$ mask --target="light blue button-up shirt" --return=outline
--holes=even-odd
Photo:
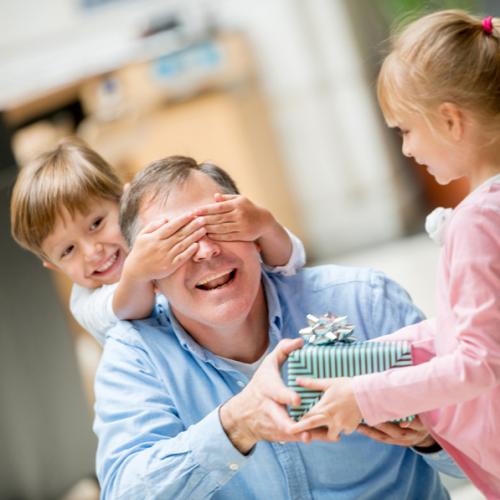
[[[457,475],[461,474],[449,457],[443,452],[423,456],[408,448],[382,444],[356,433],[344,437],[337,443],[281,443],[259,442],[249,455],[241,455],[228,439],[219,421],[218,407],[249,382],[247,377],[195,342],[181,327],[166,307],[158,306],[156,316],[147,320],[120,323],[109,333],[96,379],[95,431],[100,439],[96,465],[104,499],[243,499],[296,500],[319,499],[428,499],[437,500],[449,498],[435,469]],[[270,347],[274,347],[282,338],[294,338],[306,322],[306,313],[318,315],[329,312],[347,316],[360,340],[386,334],[421,319],[421,315],[401,288],[381,274],[368,269],[325,266],[306,269],[291,277],[263,273],[263,282],[268,306]]]

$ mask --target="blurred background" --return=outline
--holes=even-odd
[[[500,1],[336,0],[82,0],[0,0],[0,409],[0,499],[91,499],[99,496],[93,475],[96,440],[92,432],[93,377],[101,352],[96,342],[72,321],[67,307],[70,283],[44,269],[36,258],[15,246],[10,236],[8,206],[11,186],[20,167],[64,136],[76,134],[89,143],[128,180],[150,161],[175,153],[215,162],[230,172],[245,195],[272,210],[279,220],[304,240],[310,265],[326,262],[373,266],[383,270],[408,288],[416,303],[428,314],[433,314],[434,273],[438,249],[422,234],[425,214],[437,206],[455,206],[468,191],[461,180],[442,190],[426,173],[401,155],[399,137],[386,127],[376,103],[375,80],[392,25],[406,16],[443,8],[466,8],[478,14],[500,15]],[[454,499],[473,499],[482,497],[465,481],[448,481]]]

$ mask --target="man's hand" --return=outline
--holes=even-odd
[[[356,430],[360,433],[375,440],[388,444],[403,446],[416,446],[422,448],[428,447],[434,445],[435,441],[417,416],[413,421],[399,424],[393,423],[383,423],[373,427],[367,426],[363,424],[359,426]]]
[[[347,434],[352,433],[360,423],[362,416],[351,387],[351,379],[344,377],[339,378],[327,379],[297,378],[296,383],[309,389],[325,391],[323,396],[300,421],[293,426],[293,432],[298,433],[311,432],[302,436],[302,440],[306,442],[310,439],[316,439],[332,441],[338,441],[340,432]],[[328,429],[317,429],[324,427]]]
[[[256,205],[246,197],[241,195],[227,194],[221,194],[217,193],[215,196],[215,203],[204,206],[194,212],[195,215],[203,217],[208,236],[212,239],[222,241],[257,241],[264,235],[273,230],[277,223],[271,213],[267,210]]]
[[[288,415],[285,405],[300,405],[300,397],[291,389],[285,386],[281,378],[280,369],[290,353],[303,345],[303,339],[287,340],[281,341],[278,345],[265,359],[248,384],[242,391],[224,404],[220,410],[220,418],[223,428],[235,447],[242,453],[247,454],[259,440],[277,441],[300,441],[300,436],[291,434],[291,429],[294,422]]]
[[[206,232],[203,218],[196,217],[192,214],[186,214],[172,220],[162,219],[151,222],[138,235],[124,265],[124,274],[128,279],[139,282],[150,281],[163,278],[171,274],[187,261],[196,253],[198,246],[198,240],[205,236]]]

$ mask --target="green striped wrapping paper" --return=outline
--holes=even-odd
[[[289,407],[289,413],[292,418],[297,421],[320,399],[322,392],[308,389],[296,384],[296,377],[326,378],[349,377],[378,372],[392,368],[412,365],[411,346],[405,341],[396,341],[394,342],[356,342],[349,344],[323,345],[319,346],[310,345],[295,351],[288,357],[288,386],[295,390],[301,397],[301,404],[297,407]],[[398,421],[410,421],[415,417],[409,416]]]

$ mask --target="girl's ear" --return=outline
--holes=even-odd
[[[465,117],[462,110],[455,103],[445,102],[438,107],[438,112],[444,126],[445,131],[450,135],[453,140],[457,141],[461,140],[464,132]]]
[[[56,271],[58,270],[57,266],[56,266],[48,261],[43,260],[42,263],[43,267],[51,270]]]

